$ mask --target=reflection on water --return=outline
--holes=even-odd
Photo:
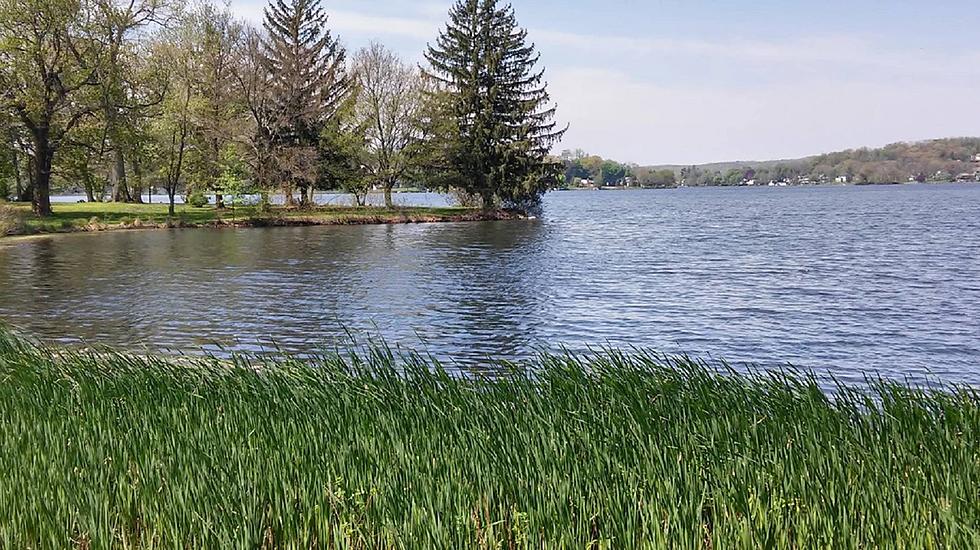
[[[304,354],[345,342],[348,333],[380,336],[391,344],[423,350],[468,367],[484,363],[487,356],[516,359],[562,343],[580,351],[590,345],[642,346],[776,366],[790,362],[858,381],[868,371],[920,381],[928,372],[949,382],[980,382],[980,186],[954,185],[875,188],[741,189],[686,189],[659,192],[559,193],[548,195],[546,218],[536,221],[419,225],[125,232],[49,237],[0,245],[0,318],[52,341],[102,343],[136,349],[259,351],[280,348]]]

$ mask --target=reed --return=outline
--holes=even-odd
[[[0,331],[0,547],[5,548],[522,548],[980,547],[980,398],[971,389],[922,390],[876,380],[861,388],[838,386],[829,393],[808,373],[727,373],[689,358],[608,351],[587,356],[545,355],[524,365],[501,364],[495,377],[454,376],[429,359],[374,347],[301,361],[287,358],[231,360],[142,358],[109,352],[70,352],[37,345]]]

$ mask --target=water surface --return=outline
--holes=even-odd
[[[980,384],[980,185],[913,186],[687,190],[553,193],[546,197],[546,216],[536,221],[385,226],[153,231],[57,236],[0,244],[0,318],[50,341],[104,343],[135,350],[188,349],[259,351],[276,346],[302,354],[343,341],[349,332],[382,337],[392,344],[421,349],[468,367],[484,364],[486,356],[515,359],[562,344],[579,351],[591,345],[637,346],[775,367],[791,363],[859,382],[867,372],[920,382],[927,374],[944,381]]]

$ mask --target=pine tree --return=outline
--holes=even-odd
[[[426,54],[429,70],[425,73],[438,89],[430,94],[430,102],[437,106],[431,118],[430,145],[444,173],[444,180],[482,199],[484,207],[489,208],[502,201],[505,206],[528,210],[536,208],[544,191],[558,180],[561,166],[547,159],[551,147],[565,133],[554,123],[555,109],[551,104],[542,70],[536,68],[539,60],[534,45],[527,42],[527,32],[519,27],[513,7],[509,4],[501,6],[497,0],[459,0],[450,11],[450,20],[434,46],[430,45]]]
[[[301,187],[303,200],[307,201],[306,189],[311,189],[318,178],[316,167],[321,132],[330,122],[347,96],[350,86],[345,70],[345,50],[327,28],[327,17],[318,0],[273,0],[265,11],[264,27],[268,36],[263,42],[263,63],[270,76],[271,120],[273,141],[287,203],[293,203],[292,188]]]

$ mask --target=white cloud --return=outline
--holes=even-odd
[[[680,163],[801,156],[849,147],[883,144],[900,140],[975,134],[980,126],[980,109],[976,108],[976,90],[980,88],[980,49],[958,51],[911,49],[863,36],[802,35],[788,39],[661,38],[593,35],[531,27],[529,35],[544,51],[551,94],[559,106],[559,118],[572,124],[562,146],[583,148],[608,157],[643,163]],[[419,55],[427,42],[434,40],[444,23],[448,2],[434,1],[410,4],[402,16],[370,14],[358,9],[329,10],[331,28],[354,48],[372,38],[386,41],[408,58]],[[258,23],[262,17],[260,0],[234,4],[237,15]]]
[[[785,65],[825,64],[838,67],[861,69],[883,69],[904,74],[930,76],[962,72],[962,68],[976,66],[980,51],[936,55],[916,50],[883,50],[870,41],[855,36],[807,36],[785,41],[737,38],[717,40],[608,36],[531,28],[529,32],[530,39],[539,44],[564,49],[575,49],[584,53],[614,56],[636,55],[661,56],[687,56],[714,60],[723,59],[738,63]],[[340,35],[353,34],[374,38],[398,37],[427,42],[434,39],[443,25],[447,8],[444,3],[429,2],[414,6],[414,11],[422,17],[386,16],[355,11],[329,10],[331,28]],[[261,3],[237,3],[236,14],[257,24],[263,17]],[[980,79],[975,72],[967,76],[975,80]]]
[[[384,16],[353,11],[335,10],[327,10],[330,30],[338,34],[356,34],[376,37],[385,36],[394,36],[425,40],[430,39],[436,35],[442,23],[441,17],[431,17],[427,18]],[[260,2],[236,2],[234,12],[238,17],[256,24],[260,24],[264,17],[264,4]]]
[[[883,49],[872,41],[852,36],[821,35],[807,36],[781,42],[738,38],[715,40],[657,38],[640,38],[620,36],[600,36],[539,29],[529,31],[530,38],[540,44],[614,56],[634,55],[661,56],[681,55],[715,60],[721,59],[733,62],[775,65],[808,65],[823,64],[829,67],[882,70],[920,76],[948,75],[953,72],[962,76],[964,67],[974,67],[980,56],[980,50],[961,53],[947,52],[937,55],[917,50]],[[978,80],[978,73],[973,72],[965,76]]]
[[[423,40],[431,40],[436,36],[442,24],[441,20],[403,17],[393,17],[372,15],[346,11],[331,11],[330,16],[330,24],[332,29],[341,34],[348,33],[355,33],[374,36],[397,36]]]

